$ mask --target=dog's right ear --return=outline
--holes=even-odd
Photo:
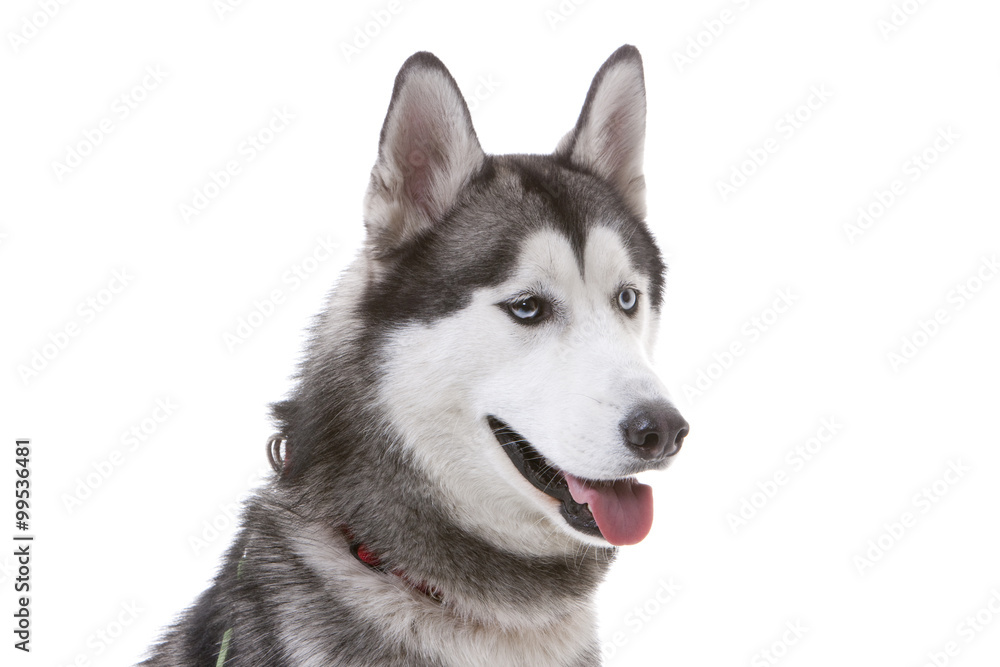
[[[397,75],[389,108],[381,131],[378,158],[373,169],[365,201],[364,219],[368,236],[367,246],[374,258],[384,258],[440,220],[454,204],[462,187],[482,166],[485,157],[474,131],[467,105],[453,78],[438,58],[428,52],[419,52],[408,58]]]

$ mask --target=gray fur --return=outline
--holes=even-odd
[[[659,314],[664,266],[642,217],[641,137],[646,108],[629,111],[613,133],[586,126],[598,113],[590,105],[603,98],[592,88],[579,123],[552,156],[483,155],[464,103],[445,67],[429,53],[411,56],[398,75],[366,204],[367,245],[331,295],[326,311],[317,318],[293,396],[274,406],[274,416],[288,443],[288,465],[245,505],[239,533],[214,582],[153,649],[144,667],[216,666],[223,636],[231,629],[226,667],[325,665],[365,666],[526,665],[599,665],[593,597],[616,549],[578,544],[531,553],[511,550],[465,527],[404,443],[379,394],[388,342],[404,324],[439,321],[464,307],[475,287],[497,284],[511,272],[519,241],[538,228],[554,228],[570,240],[580,263],[588,230],[599,224],[619,231],[634,264],[648,277],[653,314]],[[432,109],[435,126],[417,142],[425,159],[413,171],[399,156],[409,154],[407,119],[416,103]],[[642,96],[642,65],[634,47],[622,47],[607,61],[594,85],[611,70]],[[354,559],[341,525],[382,559],[381,572]],[[440,601],[416,589],[391,571],[403,571],[410,582],[426,582],[440,592]],[[600,145],[585,146],[586,136],[600,136]]]

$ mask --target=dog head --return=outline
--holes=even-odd
[[[461,93],[445,66],[431,54],[419,53],[407,60],[397,77],[365,203],[365,282],[358,315],[376,338],[379,399],[398,438],[447,498],[455,519],[506,546],[531,552],[565,550],[567,544],[621,545],[640,541],[653,521],[651,490],[631,477],[639,472],[668,466],[689,429],[654,372],[650,360],[660,314],[665,266],[645,222],[645,188],[642,166],[645,118],[645,96],[641,58],[633,46],[616,50],[596,74],[576,124],[551,155],[486,155],[481,148]]]

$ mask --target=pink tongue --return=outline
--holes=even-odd
[[[653,518],[652,488],[631,478],[614,482],[594,482],[581,480],[566,472],[565,478],[572,497],[578,503],[588,505],[604,538],[610,543],[617,546],[636,544],[645,538],[651,529]]]

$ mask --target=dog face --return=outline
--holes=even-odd
[[[442,64],[427,53],[409,59],[397,77],[366,202],[367,266],[362,312],[379,336],[377,345],[384,370],[377,380],[380,400],[405,447],[446,496],[457,520],[504,546],[529,553],[564,552],[569,544],[633,544],[646,536],[652,521],[651,490],[630,477],[639,471],[666,467],[680,447],[688,428],[653,371],[650,359],[661,308],[664,265],[645,223],[644,182],[641,170],[645,107],[641,60],[633,47],[622,47],[604,64],[594,80],[577,124],[551,156],[486,156],[481,149],[457,86]]]

